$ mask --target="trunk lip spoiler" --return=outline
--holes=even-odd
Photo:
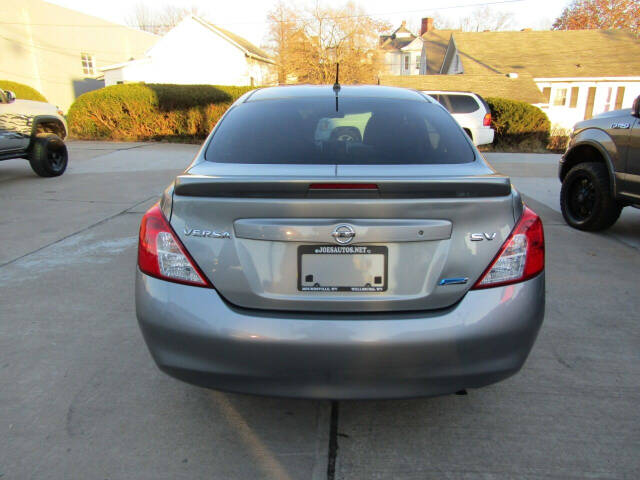
[[[374,183],[378,185],[378,192],[381,197],[388,196],[451,198],[509,196],[512,191],[510,177],[496,174],[481,175],[424,177],[347,177],[245,176],[223,176],[183,174],[175,178],[174,195],[201,197],[261,197],[274,198],[280,196],[308,197],[311,184],[327,183],[334,184],[369,184]],[[354,189],[354,193],[367,194],[368,189]],[[316,193],[321,190],[311,190]],[[332,192],[328,189],[327,194]]]

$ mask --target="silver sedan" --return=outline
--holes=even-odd
[[[259,89],[240,98],[219,122],[188,169],[167,188],[160,202],[146,213],[141,223],[136,284],[137,317],[149,350],[160,369],[181,380],[215,389],[270,395],[315,398],[391,398],[437,395],[484,386],[509,377],[521,369],[534,343],[545,313],[544,238],[541,219],[524,204],[508,179],[489,166],[448,112],[420,92],[386,87],[352,87],[299,86]]]

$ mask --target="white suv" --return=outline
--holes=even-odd
[[[426,94],[433,98],[448,110],[476,145],[480,145],[491,144],[494,139],[494,131],[491,127],[491,112],[489,107],[485,100],[478,94],[467,92],[435,91],[422,91]]]

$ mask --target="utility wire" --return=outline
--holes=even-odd
[[[371,18],[392,15],[436,11],[478,7],[496,5],[520,3],[532,0],[496,0],[492,1],[468,4],[463,4],[441,7],[434,7],[425,9],[400,11],[371,14],[337,15],[339,16],[320,17],[318,20],[359,18],[367,17]],[[9,22],[0,22],[0,25],[44,26],[53,27],[73,27],[96,28],[120,28],[124,27],[133,28],[149,28],[172,27],[176,25],[172,24],[148,24],[138,25],[134,27],[114,23],[112,24],[65,24],[43,23]],[[215,25],[230,25],[253,24],[278,23],[292,23],[297,20],[312,20],[316,17],[298,17],[294,21],[286,20],[269,19],[262,21],[251,21],[253,22],[241,21],[215,23]]]
[[[0,73],[3,73],[27,79],[42,80],[52,83],[68,86],[70,81],[67,79],[63,80],[59,80],[47,77],[40,76],[34,75],[25,75],[16,73],[13,71],[0,70]],[[86,78],[91,78],[90,76]]]
[[[39,44],[22,42],[11,38],[0,35],[0,39],[26,48],[27,49],[33,49],[33,48],[54,53],[75,57],[82,53],[88,53],[95,57],[95,54],[112,55],[116,56],[118,58],[122,58],[122,51],[118,52],[114,51],[105,51],[89,49],[89,51],[80,48],[76,49],[60,47],[47,46]],[[114,59],[113,62],[117,62],[122,60]]]

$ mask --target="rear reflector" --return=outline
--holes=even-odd
[[[377,190],[379,185],[371,183],[314,183],[309,186],[309,190]]]
[[[544,268],[544,234],[541,220],[531,209],[525,207],[522,216],[494,259],[476,283],[472,289],[480,289],[506,285],[527,280],[542,272]]]
[[[210,287],[209,283],[194,261],[189,255],[161,211],[160,207],[156,204],[147,211],[143,217],[140,228],[138,251],[138,265],[141,271],[148,275],[174,282],[203,287]]]
[[[486,113],[483,120],[483,126],[490,126],[492,118],[491,113]]]

